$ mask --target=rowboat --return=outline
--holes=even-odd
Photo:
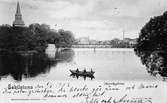
[[[93,75],[95,72],[91,70],[92,71],[85,71],[87,70],[79,71],[78,69],[76,70],[71,70],[70,68],[70,72],[74,75],[83,76],[93,76]]]

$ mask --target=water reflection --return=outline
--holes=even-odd
[[[60,62],[71,62],[73,59],[75,53],[74,52],[72,49],[63,49],[60,51],[56,51],[55,54],[55,59]]]
[[[73,50],[69,50],[71,49],[67,50],[63,50],[55,53],[55,57],[53,58],[49,58],[47,54],[43,53],[24,54],[18,53],[0,52],[0,77],[4,77],[10,75],[16,80],[22,80],[22,78],[26,78],[35,77],[39,75],[40,74],[48,73],[49,72],[51,67],[54,66],[54,67],[60,62],[70,62],[72,59],[74,55],[74,54]]]

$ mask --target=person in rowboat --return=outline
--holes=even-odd
[[[79,72],[78,67],[76,71],[78,73]]]
[[[86,69],[84,69],[84,73],[86,73]]]

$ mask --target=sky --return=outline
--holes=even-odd
[[[16,11],[16,7],[17,1],[21,2],[20,3],[22,16],[24,21],[27,26],[33,23],[40,23],[40,24],[44,23],[50,25],[54,29],[59,30],[57,29],[62,29],[69,30],[73,32],[76,38],[83,37],[89,37],[90,39],[103,40],[110,40],[116,38],[123,39],[123,30],[126,37],[131,38],[137,38],[142,27],[148,22],[150,18],[155,16],[162,15],[167,9],[167,0],[5,0],[0,0],[0,24],[8,24],[12,25],[14,20],[14,16]]]

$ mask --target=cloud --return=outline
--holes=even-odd
[[[93,7],[93,2],[88,2],[88,3],[84,5],[79,3],[75,3],[66,1],[58,1],[54,2],[54,5],[49,8],[52,8],[50,12],[49,10],[49,14],[51,18],[58,18],[56,19],[63,18],[80,18],[87,17],[90,12],[91,14]]]

